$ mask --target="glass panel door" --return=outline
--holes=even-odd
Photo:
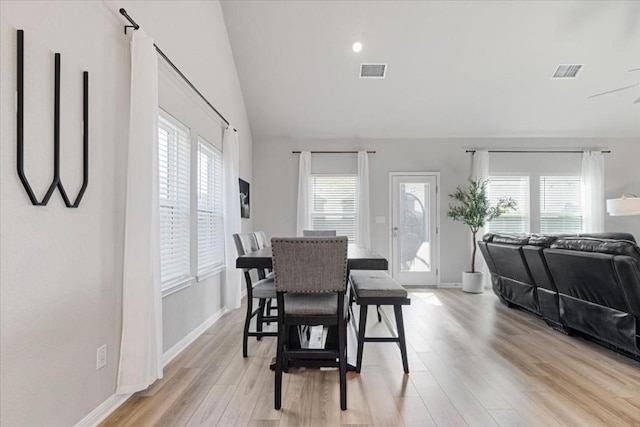
[[[392,274],[402,285],[417,286],[432,286],[437,284],[438,267],[436,230],[437,218],[437,202],[436,195],[437,175],[415,174],[398,175],[392,174],[391,178],[392,214],[391,226],[392,252]]]

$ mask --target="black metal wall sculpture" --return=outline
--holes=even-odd
[[[62,183],[60,175],[60,59],[60,53],[55,53],[54,76],[54,133],[53,137],[54,149],[54,169],[53,180],[41,202],[38,200],[29,183],[24,171],[24,30],[17,30],[17,173],[32,204],[38,206],[46,206],[57,187],[67,208],[78,208],[87,187],[89,171],[88,166],[88,72],[83,71],[83,182],[78,194],[73,202],[69,199]]]

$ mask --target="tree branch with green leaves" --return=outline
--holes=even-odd
[[[473,250],[471,261],[471,272],[475,272],[475,258],[477,249],[476,236],[478,231],[486,225],[486,223],[504,214],[515,210],[517,206],[516,202],[511,198],[500,198],[497,202],[495,206],[491,206],[487,193],[487,188],[488,180],[475,180],[469,179],[466,188],[457,187],[454,193],[449,195],[455,204],[450,206],[446,215],[454,220],[466,224],[470,229],[472,234]]]

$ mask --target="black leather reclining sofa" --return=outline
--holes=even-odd
[[[511,307],[517,306],[543,318],[549,326],[570,333],[577,331],[594,338],[609,346],[640,358],[640,250],[633,236],[627,233],[610,233],[559,235],[504,235],[491,233],[484,236],[479,246],[490,271],[493,290],[503,303]]]

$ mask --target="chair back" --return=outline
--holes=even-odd
[[[254,233],[238,233],[233,235],[235,245],[239,256],[245,255],[247,253],[255,251],[259,249],[257,240]]]
[[[336,236],[337,234],[336,230],[303,230],[303,237],[325,237]]]
[[[233,234],[234,241],[238,255],[238,257],[254,251],[260,249],[258,242],[255,235],[251,231],[246,233],[241,233]],[[249,274],[252,269],[246,267],[243,271],[245,276],[245,280],[248,287],[253,286],[252,282],[251,275]],[[257,271],[259,281],[266,277],[264,270],[260,269],[256,269]]]
[[[256,231],[258,232],[254,232],[255,237],[259,248],[261,249],[269,246],[269,241],[264,231]]]
[[[346,291],[348,238],[344,236],[338,237],[311,237],[271,238],[273,266],[275,276],[276,292],[310,293],[341,292]]]

